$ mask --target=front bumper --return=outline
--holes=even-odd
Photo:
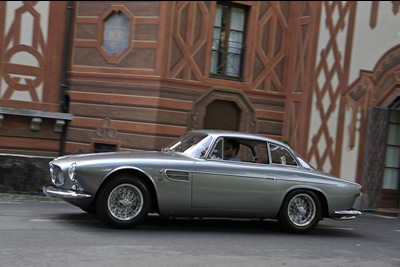
[[[71,190],[60,189],[50,185],[51,186],[44,186],[42,189],[44,193],[48,196],[63,198],[70,199],[83,199],[92,198],[92,195],[86,193],[82,193]]]
[[[351,220],[356,218],[356,216],[358,216],[362,214],[360,211],[354,210],[342,210],[338,211],[335,211],[334,214],[334,219],[341,220]]]

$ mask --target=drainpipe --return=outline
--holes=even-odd
[[[67,14],[65,28],[65,36],[63,56],[63,64],[61,76],[60,93],[59,102],[60,108],[63,113],[69,113],[69,97],[65,93],[68,88],[67,81],[67,73],[69,60],[69,56],[71,36],[71,26],[73,10],[73,1],[68,1],[67,8]],[[64,156],[65,152],[65,148],[66,136],[68,125],[68,121],[66,120],[61,134],[60,143],[59,154]]]

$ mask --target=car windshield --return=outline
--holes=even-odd
[[[163,151],[173,151],[183,153],[190,156],[201,158],[205,156],[209,146],[211,145],[212,137],[206,134],[200,133],[188,133],[183,136],[174,142],[169,146],[163,149]]]

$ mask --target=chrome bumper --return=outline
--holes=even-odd
[[[42,189],[44,194],[45,193],[48,196],[73,199],[92,198],[92,195],[84,193],[79,193],[75,191],[56,188],[53,186],[44,186]]]
[[[358,216],[362,214],[360,211],[354,210],[343,210],[339,211],[335,211],[334,213],[335,215],[334,219],[343,220],[348,220],[355,219],[357,215]]]

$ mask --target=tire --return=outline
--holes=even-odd
[[[316,227],[320,220],[321,216],[321,203],[319,199],[316,194],[311,191],[307,190],[296,190],[289,193],[285,198],[282,204],[278,217],[279,223],[283,226],[286,231],[294,233],[304,233],[308,232],[312,230]]]
[[[151,199],[149,191],[146,185],[136,177],[118,176],[106,183],[104,187],[102,188],[96,205],[96,209],[99,216],[109,225],[116,228],[131,228],[137,225],[147,217],[151,206]]]

